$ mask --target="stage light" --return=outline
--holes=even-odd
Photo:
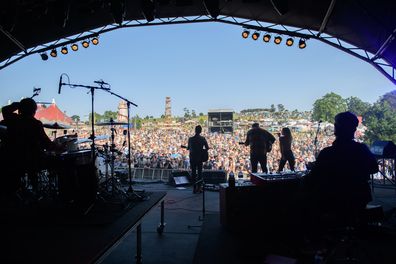
[[[286,41],[286,45],[290,47],[291,46],[292,46],[294,42],[293,38],[288,38]]]
[[[52,49],[50,53],[50,56],[55,58],[56,56],[57,58],[57,53],[56,49]]]
[[[300,39],[299,43],[299,47],[300,49],[304,49],[306,46],[306,44],[305,39]]]
[[[77,51],[78,49],[78,45],[74,43],[74,44],[71,45],[71,49],[74,51]]]
[[[244,39],[248,38],[248,37],[250,33],[248,30],[246,30],[242,32],[242,36]]]
[[[67,46],[66,48],[65,46],[61,48],[61,53],[65,55],[69,53],[68,52]]]
[[[81,42],[83,43],[81,43],[84,48],[88,48],[89,46],[89,42],[85,40],[83,41]]]
[[[91,43],[94,45],[98,45],[99,44],[99,40],[98,37],[94,36],[96,37],[94,37],[91,39]]]
[[[263,41],[265,42],[269,42],[271,38],[271,35],[269,34],[265,34],[263,37]]]
[[[259,38],[260,34],[259,32],[256,32],[252,34],[252,38],[253,40],[257,40]]]
[[[48,55],[45,53],[41,53],[40,55],[42,60],[44,61],[48,60]]]
[[[280,36],[276,36],[274,39],[274,43],[278,45],[279,44],[282,42],[282,38]]]

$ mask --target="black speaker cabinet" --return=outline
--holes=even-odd
[[[375,141],[372,145],[370,149],[373,154],[379,158],[389,158],[391,159],[396,158],[396,145],[391,141]]]
[[[187,186],[191,184],[191,177],[189,171],[172,171],[168,179],[168,184],[174,186]]]
[[[227,176],[225,171],[221,170],[204,170],[202,173],[203,181],[204,179],[205,184],[216,184],[225,183],[227,180]]]

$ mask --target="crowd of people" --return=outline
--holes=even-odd
[[[188,154],[188,150],[181,148],[181,145],[187,145],[189,137],[193,135],[193,128],[185,126],[178,129],[169,130],[158,128],[144,128],[137,130],[131,129],[131,162],[133,167],[138,168],[184,169],[190,169],[190,163]],[[238,143],[245,140],[248,128],[236,128],[233,134],[208,133],[208,130],[204,126],[202,134],[207,140],[210,147],[208,161],[203,164],[204,169],[232,171],[236,173],[241,171],[245,174],[251,170],[250,155],[250,150],[245,146]],[[313,144],[316,133],[315,127],[312,131],[302,132],[293,132],[292,150],[295,158],[295,170],[300,171],[306,170],[307,164],[315,160],[315,151],[331,145],[335,136],[322,132],[318,133],[317,147]],[[123,132],[126,128],[120,127],[116,127],[114,142],[117,150],[116,157],[116,162],[125,164],[127,161],[128,149],[127,138]],[[279,163],[281,159],[281,154],[278,133],[273,133],[275,140],[272,149],[267,155],[267,164],[269,173],[276,173],[279,169]],[[91,132],[89,128],[72,131],[78,134],[78,138],[88,138]],[[95,131],[95,135],[106,135],[110,136],[110,129],[107,127],[97,127]],[[97,142],[98,149],[102,150],[105,143],[110,144],[109,139]],[[285,170],[290,170],[290,165],[286,163]],[[80,146],[80,148],[89,147],[88,144]]]

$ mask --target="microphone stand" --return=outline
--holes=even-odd
[[[314,148],[315,146],[314,153],[315,159],[317,158],[318,154],[317,144],[318,142],[318,135],[320,128],[321,121],[319,121],[318,126],[317,128],[315,137],[314,142]]]
[[[91,127],[92,133],[90,137],[89,137],[92,141],[91,148],[91,152],[92,168],[95,168],[95,131],[94,126],[95,122],[94,113],[94,94],[95,90],[103,90],[107,91],[111,88],[103,86],[107,83],[103,83],[103,81],[99,82],[96,82],[101,86],[92,86],[76,84],[66,83],[60,82],[60,87],[63,85],[67,85],[73,88],[79,87],[89,89],[89,93],[91,94],[91,120],[92,122]],[[94,205],[94,203],[93,203],[85,210],[84,215],[86,215]]]
[[[108,91],[111,89],[108,87],[104,87],[105,83],[101,81],[102,82],[96,82],[101,86],[91,86],[75,84],[65,83],[61,82],[60,85],[67,85],[73,88],[78,87],[85,88],[90,90],[89,92],[91,95],[91,133],[92,133],[90,137],[89,137],[92,141],[91,148],[92,152],[93,164],[95,164],[94,158],[95,150],[95,131],[94,126],[95,122],[94,111],[94,94],[95,90],[101,90]]]
[[[131,159],[130,132],[130,105],[132,105],[136,107],[138,107],[136,104],[125,98],[124,97],[113,92],[108,89],[107,92],[123,100],[127,103],[127,112],[128,126],[127,130],[128,148],[128,170],[129,186],[127,192],[135,196],[139,199],[141,199],[143,198],[134,191],[132,185],[132,178],[131,163]]]

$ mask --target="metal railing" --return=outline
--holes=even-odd
[[[153,168],[132,168],[131,171],[132,180],[158,181],[168,182],[169,178],[173,171],[180,171],[183,169],[173,169]],[[117,172],[123,174],[128,174],[128,168],[120,168],[116,169]]]

